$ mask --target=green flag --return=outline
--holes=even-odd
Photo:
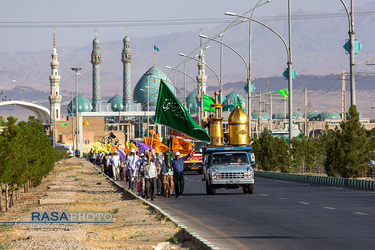
[[[289,97],[288,89],[286,87],[285,89],[277,90],[276,92],[287,98]]]
[[[242,106],[241,101],[238,95],[237,97],[237,106],[239,106],[242,110]]]
[[[68,122],[63,123],[59,124],[64,127],[67,127],[68,126]]]
[[[214,112],[215,112],[215,108],[211,108],[211,104],[215,104],[215,99],[207,95],[203,94],[203,107],[204,111],[211,112],[209,111]]]
[[[201,141],[210,142],[210,138],[207,132],[197,124],[183,106],[180,101],[176,98],[172,92],[165,83],[161,79],[159,89],[157,102],[155,114],[155,123],[162,124],[194,138]]]

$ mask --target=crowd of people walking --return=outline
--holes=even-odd
[[[116,150],[112,153],[108,152],[104,153],[100,152],[94,153],[90,150],[89,158],[92,163],[100,166],[102,172],[111,178],[116,181],[124,181],[130,190],[134,190],[135,188],[139,195],[149,200],[154,200],[158,195],[170,198],[173,194],[173,187],[175,191],[175,198],[182,198],[184,187],[184,178],[183,167],[184,161],[194,154],[194,149],[191,149],[188,155],[181,157],[179,152],[175,152],[175,158],[171,158],[174,156],[170,152],[160,153],[156,154],[147,150],[140,153],[133,148],[131,148],[130,153],[121,158]]]

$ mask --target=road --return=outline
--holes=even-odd
[[[182,199],[157,197],[154,203],[185,225],[216,246],[223,249],[375,249],[375,192],[366,190],[344,188],[306,183],[276,180],[264,178],[256,178],[255,191],[252,195],[242,193],[242,189],[233,190],[217,189],[217,195],[205,195],[205,183],[201,181],[202,175],[192,174],[185,175],[185,191]]]

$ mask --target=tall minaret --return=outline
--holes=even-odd
[[[99,49],[99,40],[97,37],[97,33],[95,33],[95,38],[93,41],[93,48],[91,56],[91,62],[93,66],[93,98],[92,103],[93,109],[91,111],[96,112],[100,111],[101,97],[100,75],[100,65],[102,61],[101,60],[101,55]]]
[[[206,94],[206,84],[207,76],[205,73],[205,64],[204,57],[205,57],[203,52],[202,43],[202,38],[200,38],[200,52],[198,56],[199,60],[198,65],[198,74],[196,78],[198,83],[202,85],[202,89],[204,94]]]
[[[51,68],[51,74],[49,77],[50,81],[51,93],[49,96],[50,108],[50,118],[51,122],[58,121],[61,119],[61,107],[60,107],[62,97],[60,94],[60,88],[59,86],[61,77],[58,73],[59,62],[58,61],[58,55],[56,51],[55,44],[55,29],[53,32],[53,45],[54,47],[51,55],[52,59],[51,64],[50,62]]]
[[[127,105],[125,104],[130,104],[132,103],[132,99],[131,90],[132,92],[131,83],[131,70],[132,54],[130,46],[130,40],[127,34],[127,29],[126,31],[126,35],[123,40],[123,44],[122,57],[121,61],[123,62],[123,102],[124,110]]]

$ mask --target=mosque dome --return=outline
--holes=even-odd
[[[246,103],[246,99],[241,95],[237,92],[235,91],[233,91],[227,95],[225,100],[223,102],[223,106],[227,105],[231,106],[229,107],[230,112],[232,112],[237,106],[237,98],[238,96],[240,100],[242,105],[242,109],[246,112],[246,107],[247,107]],[[227,111],[228,109],[228,108],[223,108],[223,110]]]
[[[295,111],[293,113],[293,119],[298,120],[303,118],[303,114],[301,112]],[[289,113],[287,113],[286,116],[287,119],[289,119]]]
[[[185,107],[189,110],[190,114],[197,114],[197,104],[196,95],[199,94],[195,91],[193,92],[189,95],[186,97],[186,101],[187,107]]]
[[[148,70],[144,74],[139,80],[134,89],[134,93],[133,94],[134,98],[134,102],[138,103],[147,104],[148,94],[150,98],[149,105],[151,110],[154,110],[156,105],[158,94],[159,87],[161,78],[165,84],[169,87],[173,93],[175,89],[168,77],[159,69],[155,66],[153,66]],[[149,92],[148,91],[148,86],[150,87]],[[144,108],[147,109],[147,107]]]
[[[284,119],[285,115],[285,113],[283,112],[277,112],[273,114],[272,117],[274,119]]]
[[[93,41],[93,45],[95,45],[100,43],[98,38],[96,36]]]
[[[270,114],[263,112],[261,114],[262,120],[270,120],[271,117]],[[251,115],[252,119],[259,119],[260,115],[260,112],[258,111],[254,112],[252,112]]]
[[[78,112],[91,112],[92,108],[93,108],[91,102],[85,97],[81,94],[79,94],[78,97]],[[72,113],[76,113],[76,97],[74,97],[74,98],[68,105],[68,113],[71,114],[71,110],[74,112]],[[72,105],[73,102],[73,107]]]
[[[123,98],[119,95],[117,94],[111,98],[107,103],[112,105],[111,106],[112,111],[116,112],[124,110],[123,109]]]
[[[335,111],[325,111],[321,113],[316,117],[318,120],[335,119],[341,119],[341,114]]]
[[[359,115],[359,119],[363,119],[363,116],[360,112]],[[347,110],[346,115],[349,116],[349,112]],[[340,116],[342,119],[342,115],[340,112]]]
[[[316,119],[319,114],[319,112],[317,111],[310,111],[312,112],[308,112],[307,115],[307,119],[310,120]]]

